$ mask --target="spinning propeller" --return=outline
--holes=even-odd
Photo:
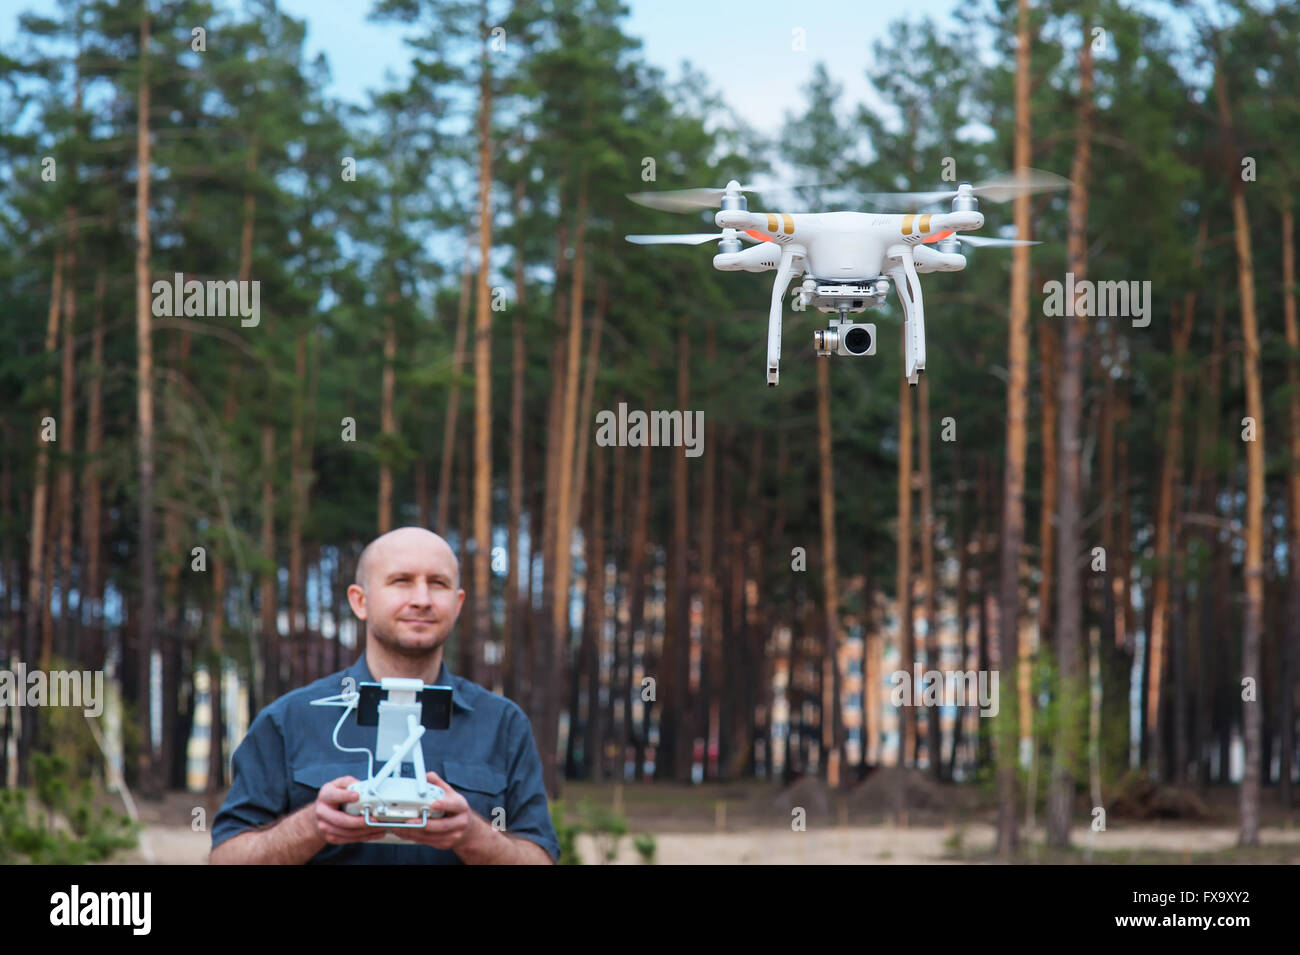
[[[1030,195],[1064,188],[1069,185],[1069,180],[1055,174],[1026,167],[1014,173],[998,175],[979,184],[968,186],[964,185],[955,190],[930,192],[886,192],[861,194],[859,198],[868,203],[898,209],[909,209],[949,200],[966,194],[996,202],[1005,202],[1022,195]]]
[[[646,245],[665,244],[697,245],[714,240],[735,238],[736,230],[728,229],[723,232],[714,233],[678,234],[652,235],[629,235],[625,237],[627,241],[635,244]]]

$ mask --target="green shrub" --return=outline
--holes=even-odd
[[[620,841],[628,830],[626,818],[612,809],[596,804],[584,799],[581,805],[581,813],[584,823],[584,829],[594,836],[602,865],[616,860]]]
[[[579,865],[583,864],[577,848],[577,836],[582,830],[581,824],[570,824],[565,820],[563,800],[551,801],[550,808],[552,823],[556,833],[560,847],[559,865]]]
[[[641,859],[644,864],[653,864],[655,861],[656,849],[657,847],[655,838],[652,834],[646,833],[634,839],[634,847],[640,855]]]

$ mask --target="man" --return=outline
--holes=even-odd
[[[362,553],[348,597],[352,610],[365,626],[365,652],[352,667],[282,696],[260,712],[234,754],[232,787],[212,827],[211,863],[554,864],[561,851],[549,815],[538,753],[527,717],[516,704],[448,672],[442,651],[465,599],[455,555],[443,538],[421,528],[403,527],[376,538]],[[342,753],[331,741],[341,710],[309,703],[387,677],[413,678],[453,688],[451,729],[426,731],[421,741],[428,779],[447,793],[430,807],[446,814],[419,828],[376,828],[343,808],[361,796],[347,787],[367,772],[365,753]],[[376,729],[359,727],[351,714],[338,733],[339,746],[372,750]]]

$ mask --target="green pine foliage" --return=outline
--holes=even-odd
[[[32,755],[33,790],[15,789],[0,790],[0,864],[28,863],[46,865],[65,865],[107,861],[117,852],[137,846],[136,827],[130,819],[102,804],[92,780],[77,774],[72,764],[63,757],[36,753]]]

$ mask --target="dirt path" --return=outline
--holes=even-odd
[[[954,853],[957,829],[937,827],[913,827],[903,830],[887,826],[811,828],[806,831],[759,830],[713,833],[656,833],[656,853],[659,864],[960,864]],[[1091,836],[1095,850],[1158,850],[1172,852],[1201,852],[1231,849],[1237,842],[1236,828],[1174,827],[1133,825],[1093,834],[1082,826],[1072,834],[1075,846],[1087,848]],[[181,827],[153,825],[146,832],[158,864],[206,864],[209,834]],[[960,844],[966,854],[982,855],[992,851],[996,837],[993,826],[973,823],[960,829]],[[1300,829],[1262,829],[1261,841],[1266,845],[1295,847],[1294,863],[1300,863]],[[623,838],[616,863],[637,864],[641,860],[630,837]],[[581,835],[577,848],[584,862],[595,863],[599,858],[594,839]],[[142,855],[138,852],[120,858],[121,862],[144,862]]]

